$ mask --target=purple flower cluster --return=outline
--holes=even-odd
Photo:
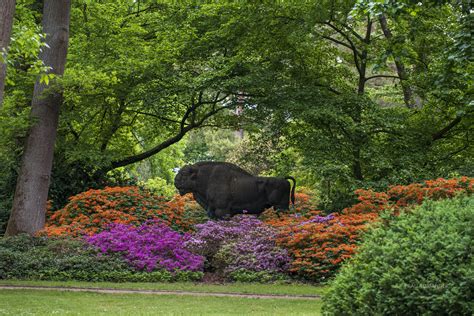
[[[307,221],[302,222],[298,225],[301,225],[299,226],[312,223],[326,223],[331,220],[334,219],[334,214],[330,214],[326,216],[322,216],[318,215],[312,217]]]
[[[252,271],[284,272],[288,269],[290,258],[286,250],[282,249],[277,246],[275,241],[277,233],[275,229],[265,224],[253,216],[236,216],[228,221],[209,221],[203,224],[196,225],[196,233],[187,241],[187,246],[194,251],[206,257],[213,268],[226,273],[242,269]]]
[[[156,222],[148,222],[138,227],[122,224],[113,224],[109,226],[107,230],[101,232],[93,236],[86,238],[87,242],[99,248],[102,253],[121,253],[131,266],[138,270],[146,270],[150,272],[154,270],[165,269],[171,272],[176,270],[199,271],[203,269],[204,258],[189,251],[184,245],[190,236],[187,234],[182,235],[163,224],[155,221]]]

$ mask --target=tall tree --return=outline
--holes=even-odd
[[[3,101],[3,96],[5,83],[6,73],[6,54],[10,41],[11,32],[13,23],[13,19],[15,7],[16,0],[3,0],[0,9],[0,52],[3,56],[3,58],[0,58],[0,108],[2,107]]]
[[[59,110],[62,99],[61,93],[55,87],[54,82],[48,87],[38,79],[35,84],[32,102],[31,117],[32,125],[28,133],[15,193],[11,215],[7,226],[6,235],[15,235],[21,233],[27,233],[32,234],[43,228],[45,220],[45,211],[48,193],[59,114]],[[43,31],[46,35],[46,42],[49,48],[42,51],[40,57],[46,66],[50,67],[50,73],[57,75],[63,75],[65,66],[69,35],[70,9],[71,0],[45,0],[43,11]]]

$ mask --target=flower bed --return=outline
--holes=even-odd
[[[385,192],[362,189],[355,191],[359,202],[345,209],[339,214],[335,213],[327,215],[322,211],[317,210],[308,195],[299,193],[294,207],[279,214],[269,209],[258,219],[249,215],[237,216],[228,221],[208,221],[205,213],[193,199],[191,195],[176,196],[170,202],[136,187],[112,188],[87,191],[71,198],[70,203],[62,209],[51,214],[44,233],[51,236],[63,235],[70,236],[90,235],[89,241],[97,240],[96,245],[104,248],[105,253],[112,252],[121,253],[136,270],[152,271],[157,267],[170,271],[174,269],[197,271],[202,269],[197,258],[181,261],[182,257],[192,257],[189,251],[201,258],[205,257],[205,269],[223,275],[228,278],[247,280],[256,279],[267,274],[287,273],[309,280],[320,281],[332,276],[346,259],[355,254],[363,234],[371,223],[378,220],[380,212],[391,209],[395,215],[403,209],[409,209],[427,199],[439,200],[453,197],[460,193],[470,194],[474,193],[474,178],[461,177],[454,179],[438,179],[407,185],[392,186]],[[161,257],[160,248],[170,252],[170,257]],[[116,223],[110,229],[101,233],[110,223]],[[162,240],[169,240],[170,244],[165,247]],[[179,249],[179,243],[187,244]],[[191,233],[182,235],[176,232]]]

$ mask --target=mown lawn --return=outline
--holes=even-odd
[[[108,294],[84,292],[65,292],[50,290],[18,290],[0,290],[0,315],[158,315],[162,314],[169,315],[244,315],[248,314],[257,315],[320,315],[321,301],[317,300],[262,299],[248,298],[215,297],[135,294]]]
[[[269,294],[292,295],[324,295],[329,288],[326,286],[317,286],[306,284],[292,283],[294,284],[269,284],[245,283],[209,284],[187,282],[165,283],[123,283],[101,282],[87,282],[69,281],[65,282],[53,281],[30,281],[8,280],[0,280],[0,285],[19,285],[42,286],[80,287],[85,288],[100,288],[123,289],[163,290],[189,291],[198,292],[217,292],[232,293],[255,294]]]

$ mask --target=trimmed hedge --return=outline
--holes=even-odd
[[[326,314],[337,315],[470,315],[473,309],[474,269],[473,253],[474,219],[474,197],[460,197],[455,199],[435,202],[429,201],[411,211],[406,211],[397,216],[385,214],[378,226],[367,233],[357,255],[346,265],[341,270],[334,281],[331,290],[325,298],[323,309]]]

